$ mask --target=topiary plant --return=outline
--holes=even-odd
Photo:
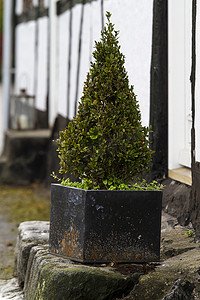
[[[108,11],[106,15],[108,21],[102,33],[100,42],[95,42],[95,49],[93,53],[94,61],[92,63],[84,85],[83,94],[78,109],[78,113],[65,130],[60,132],[60,136],[57,142],[60,161],[60,173],[65,173],[69,172],[86,181],[91,189],[107,189],[111,186],[129,183],[134,177],[140,174],[144,171],[148,170],[152,152],[149,147],[149,141],[148,139],[149,129],[141,125],[141,116],[136,96],[133,90],[133,86],[129,86],[128,76],[124,66],[125,60],[124,56],[120,51],[120,47],[118,39],[118,31],[114,31],[114,26],[110,20],[111,15]]]

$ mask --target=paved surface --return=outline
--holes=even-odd
[[[8,279],[13,276],[14,266],[14,251],[16,242],[17,232],[17,225],[8,222],[5,216],[1,215],[0,216],[0,279]]]
[[[2,215],[0,215],[0,279],[5,278],[9,278],[13,276],[14,268],[14,250],[16,242],[17,232],[16,224],[11,224],[13,223],[8,222],[6,217]],[[7,300],[11,299],[16,300],[20,300],[24,299],[23,294],[17,283],[17,279],[15,278],[11,278],[13,279],[5,280],[0,280],[0,300],[6,299]]]

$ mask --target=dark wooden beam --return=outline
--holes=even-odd
[[[151,71],[150,94],[150,124],[152,128],[152,132],[150,136],[152,150],[156,152],[153,155],[151,167],[152,178],[162,178],[168,176],[168,0],[154,0],[153,15],[153,26],[152,49]]]

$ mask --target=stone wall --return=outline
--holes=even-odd
[[[116,264],[112,261],[110,264],[94,265],[84,265],[59,256],[50,254],[48,248],[49,222],[25,222],[20,224],[17,242],[16,253],[16,270],[19,286],[23,288],[25,300],[53,300],[62,299],[79,300],[77,299],[88,300],[124,299],[129,300],[160,300],[181,299],[190,300],[199,299],[200,295],[199,270],[199,266],[197,262],[200,261],[199,245],[195,239],[195,234],[189,238],[185,233],[191,227],[182,227],[178,224],[177,219],[164,213],[162,219],[161,258],[160,263],[140,264]]]

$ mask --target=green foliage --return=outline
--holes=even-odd
[[[194,237],[194,232],[191,230],[188,231],[184,234],[187,235],[189,237]]]
[[[124,66],[125,59],[124,55],[120,52],[120,47],[118,39],[118,32],[114,30],[114,26],[110,20],[111,14],[107,12],[106,16],[108,20],[107,24],[101,34],[101,38],[100,42],[95,42],[95,49],[93,53],[94,61],[92,63],[84,85],[83,93],[76,117],[71,121],[65,131],[61,131],[57,142],[60,161],[60,173],[72,173],[89,184],[90,188],[107,189],[115,188],[121,184],[127,185],[131,180],[143,172],[148,170],[152,152],[149,147],[149,141],[148,139],[149,129],[141,125],[141,116],[137,99],[133,90],[133,86],[129,86],[128,76]]]
[[[106,180],[104,180],[105,189],[108,190],[132,190],[137,191],[154,190],[161,190],[165,187],[161,184],[160,184],[156,181],[150,182],[152,183],[147,183],[145,179],[144,178],[141,182],[138,178],[138,182],[131,184],[126,184],[118,182],[110,182]],[[87,190],[92,189],[97,190],[101,187],[97,186],[93,187],[93,183],[91,180],[87,179],[82,180],[82,182],[71,182],[69,178],[65,179],[58,178],[56,174],[53,172],[52,174],[53,178],[58,180],[59,181],[60,181],[63,186],[73,187]]]

